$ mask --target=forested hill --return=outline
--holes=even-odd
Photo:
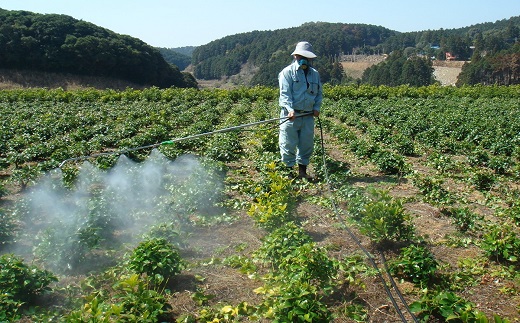
[[[319,69],[324,79],[332,71],[328,68],[340,53],[350,52],[354,49],[367,46],[375,48],[390,37],[396,35],[396,32],[383,27],[371,25],[316,22],[318,23],[307,23],[299,27],[267,31],[256,31],[228,36],[196,48],[193,53],[192,60],[195,77],[201,79],[216,79],[237,74],[245,63],[256,68],[250,80],[250,85],[260,84],[265,85],[275,85],[277,73],[291,60],[290,55],[298,41],[305,40],[311,42],[319,56],[314,65]]]
[[[469,61],[475,53],[485,58],[486,64],[493,64],[492,60],[508,60],[516,60],[520,38],[520,17],[513,17],[492,23],[488,22],[462,28],[433,30],[402,33],[378,26],[361,24],[327,23],[323,22],[307,23],[299,27],[269,31],[255,31],[228,36],[198,47],[193,52],[192,61],[194,74],[197,79],[218,79],[235,75],[247,67],[248,75],[244,74],[242,79],[246,78],[248,85],[276,85],[276,74],[291,61],[290,54],[298,41],[306,40],[312,43],[318,56],[314,64],[320,72],[325,83],[343,72],[335,69],[340,64],[334,64],[342,54],[389,54],[396,51],[400,51],[409,58],[414,55],[442,60],[446,60],[446,52],[451,54],[458,60]],[[508,68],[500,70],[499,74],[510,75]],[[488,82],[481,79],[468,80],[469,83]],[[487,75],[496,75],[497,70],[489,70]]]
[[[171,87],[197,87],[196,79],[209,80],[228,78],[240,85],[258,85],[276,86],[278,72],[291,61],[290,54],[299,40],[311,41],[318,56],[313,65],[320,71],[322,81],[334,84],[354,81],[346,78],[339,60],[345,54],[381,55],[399,52],[404,56],[394,62],[404,62],[400,68],[404,70],[404,65],[410,57],[446,59],[446,53],[450,53],[456,60],[473,62],[464,66],[459,78],[460,84],[520,84],[520,71],[517,67],[520,60],[520,16],[491,23],[487,22],[458,29],[444,29],[402,33],[380,26],[361,24],[310,22],[297,27],[265,31],[255,31],[227,36],[201,46],[179,49],[153,48],[137,38],[118,34],[93,24],[64,15],[50,14],[43,15],[24,11],[8,11],[0,8],[0,69],[23,70],[64,73],[115,78],[146,86]],[[391,74],[389,70],[393,67],[388,64],[357,81],[385,79],[380,75]],[[182,72],[189,65],[193,74]],[[413,84],[409,79],[403,79],[404,84]]]
[[[173,86],[180,87],[197,87],[196,81],[190,74],[182,73],[179,68],[166,62],[159,50],[136,38],[118,34],[85,21],[75,19],[67,15],[47,14],[40,14],[24,11],[9,11],[0,8],[0,68],[28,70],[98,76],[102,76],[130,81],[134,83],[164,88]]]

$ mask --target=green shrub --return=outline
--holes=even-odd
[[[386,174],[402,174],[407,172],[407,166],[404,159],[402,155],[397,154],[389,150],[384,149],[376,152],[372,155],[371,159],[373,163],[377,166],[379,170]]]
[[[304,230],[293,222],[288,222],[281,227],[273,231],[264,238],[262,246],[255,252],[256,259],[273,264],[275,268],[278,268],[280,261],[294,251],[298,246],[312,242],[311,237],[304,232]]]
[[[358,138],[351,140],[350,147],[351,151],[359,158],[372,158],[372,157],[379,149],[379,147],[375,144],[371,142],[361,139],[356,139]]]
[[[432,253],[424,245],[411,245],[402,249],[399,257],[400,258],[390,263],[390,271],[394,274],[409,280],[415,284],[421,286],[426,286],[430,284],[435,275],[439,265]]]
[[[134,249],[130,257],[129,268],[133,271],[139,274],[146,274],[153,282],[160,283],[169,278],[181,272],[183,266],[181,258],[176,248],[164,238],[155,238],[143,241]]]
[[[516,235],[514,230],[511,226],[506,224],[500,225],[493,224],[486,229],[482,239],[481,247],[485,252],[488,257],[492,257],[499,261],[505,260],[513,263],[517,263],[520,256],[520,238]]]
[[[470,178],[470,182],[474,185],[477,190],[482,191],[489,191],[492,187],[495,182],[496,182],[496,178],[494,174],[491,172],[487,170],[479,170],[475,172],[474,172]]]
[[[278,288],[270,289],[269,297],[265,300],[261,307],[266,309],[266,318],[273,319],[273,322],[291,322],[295,323],[304,322],[331,322],[332,318],[332,314],[325,304],[322,300],[322,296],[318,296],[318,289],[314,286],[307,283],[298,282],[282,286],[278,286]]]
[[[486,316],[476,308],[475,304],[467,301],[452,292],[434,292],[432,293],[426,293],[421,299],[410,304],[410,308],[422,322],[431,322],[435,321],[450,322],[488,322]],[[495,322],[505,322],[503,321],[497,321],[495,317]]]
[[[255,190],[256,197],[254,203],[252,203],[248,213],[255,221],[258,226],[269,230],[273,230],[280,227],[285,223],[291,221],[292,215],[292,202],[294,198],[294,193],[292,189],[291,182],[282,174],[276,171],[276,164],[273,162],[267,164],[266,179],[264,182],[267,187],[257,187]]]
[[[424,201],[434,204],[449,204],[453,202],[453,198],[448,190],[443,187],[444,182],[441,178],[433,176],[424,176],[416,174],[412,178],[413,183],[421,192],[424,197]]]
[[[205,152],[206,156],[215,160],[224,162],[228,162],[232,161],[237,160],[241,157],[242,152],[242,148],[240,144],[240,136],[236,133],[227,133],[223,134],[216,134],[210,139]]]
[[[0,185],[0,198],[9,194],[9,190],[5,188],[3,184],[1,182]]]
[[[370,200],[361,211],[359,224],[361,233],[367,235],[373,242],[378,243],[396,241],[403,241],[411,238],[414,232],[410,217],[405,211],[401,200],[394,199],[385,191],[372,190]]]
[[[507,173],[511,167],[512,163],[511,159],[509,157],[505,156],[492,156],[489,161],[488,166],[491,169],[497,174],[503,175]]]
[[[477,229],[477,221],[483,218],[474,213],[468,208],[464,207],[465,208],[454,208],[443,210],[443,213],[452,218],[453,222],[456,226],[459,231],[464,232]]]
[[[400,154],[407,156],[413,156],[416,154],[416,150],[415,145],[412,139],[409,138],[409,137],[402,134],[397,134],[392,137],[392,142],[391,147],[397,151]]]
[[[0,319],[11,319],[16,317],[18,309],[24,304],[30,304],[38,296],[52,289],[48,286],[53,282],[59,281],[51,272],[32,266],[26,265],[22,259],[12,254],[5,254],[0,257],[0,314]]]
[[[91,222],[84,225],[75,222],[78,226],[83,226],[78,229],[73,225],[65,223],[55,223],[53,227],[50,227],[40,232],[36,236],[38,243],[34,248],[34,255],[46,262],[46,265],[54,271],[60,273],[65,273],[77,270],[86,262],[91,251],[99,246],[101,238],[99,233],[101,227],[91,226]]]
[[[0,207],[0,249],[4,245],[11,243],[13,238],[16,236],[18,225],[13,216],[8,214],[2,209]]]
[[[270,318],[277,322],[329,322],[332,316],[330,311],[322,301],[323,295],[330,293],[332,280],[337,274],[338,265],[336,261],[328,257],[325,250],[318,248],[309,236],[302,229],[292,222],[288,222],[281,228],[275,230],[265,238],[263,245],[255,254],[257,258],[270,264],[274,269],[273,273],[265,277],[266,285],[255,291],[265,295],[264,303],[259,307],[264,311],[266,318]]]
[[[51,290],[49,286],[50,283],[58,281],[56,277],[49,271],[40,269],[35,266],[26,265],[22,259],[12,254],[5,254],[0,257],[0,291],[10,294],[13,299],[25,301],[31,301],[34,297]]]
[[[165,296],[158,292],[148,288],[148,281],[140,279],[139,275],[134,274],[130,276],[121,278],[113,287],[113,295],[108,299],[103,299],[100,293],[90,296],[90,300],[79,310],[73,311],[66,317],[66,321],[70,323],[99,322],[148,322],[153,323],[157,322],[170,321],[168,315],[171,308]]]

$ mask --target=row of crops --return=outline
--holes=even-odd
[[[326,136],[325,152],[317,135],[313,167],[318,182],[288,181],[285,171],[278,163],[277,124],[265,124],[249,131],[229,132],[126,153],[108,155],[60,164],[70,158],[157,144],[168,140],[277,117],[277,90],[261,87],[230,90],[157,89],[114,91],[89,89],[73,91],[39,89],[0,91],[0,249],[0,320],[91,322],[133,321],[222,322],[265,320],[280,322],[378,321],[399,319],[395,308],[385,315],[375,310],[366,290],[381,289],[377,301],[388,301],[382,287],[373,287],[376,274],[364,255],[348,246],[326,237],[316,239],[316,221],[329,228],[353,228],[373,254],[386,253],[390,272],[405,286],[410,312],[421,321],[488,322],[515,322],[520,316],[520,186],[520,87],[362,87],[326,87],[320,125]],[[193,257],[196,232],[231,229],[245,218],[250,220],[261,241],[227,246],[227,252],[215,250],[209,259]],[[251,281],[249,293],[235,291],[235,297],[218,298],[200,272],[228,272]],[[418,204],[431,206],[454,229],[436,240],[420,226],[421,215],[409,211]],[[466,249],[474,251],[471,257],[441,258],[436,251],[447,248],[463,256]],[[480,306],[479,293],[508,300],[507,304],[497,301],[491,306]],[[408,182],[411,193],[402,198],[393,193]],[[352,185],[365,177],[381,178],[370,185]],[[181,288],[181,276],[194,282],[188,293]],[[501,283],[482,285],[487,278]],[[180,302],[185,295],[190,305]]]

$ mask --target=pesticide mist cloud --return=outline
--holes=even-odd
[[[103,171],[88,162],[82,163],[73,188],[64,187],[62,170],[57,169],[46,174],[38,184],[33,187],[19,206],[25,220],[24,231],[27,237],[21,247],[26,246],[25,254],[29,253],[27,246],[33,245],[32,256],[44,262],[48,268],[58,271],[65,271],[87,266],[93,249],[101,245],[105,248],[122,248],[126,244],[132,245],[140,241],[143,234],[148,233],[151,227],[163,223],[174,224],[179,227],[184,227],[190,215],[203,213],[207,216],[219,211],[215,205],[221,197],[223,188],[222,176],[216,170],[204,165],[197,157],[190,155],[183,155],[172,161],[168,159],[157,150],[153,150],[145,162],[137,163],[124,156],[120,156],[115,166],[107,171]]]

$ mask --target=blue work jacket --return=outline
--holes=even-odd
[[[322,86],[318,71],[310,66],[309,65],[307,75],[305,75],[304,71],[300,66],[297,61],[293,61],[293,63],[284,68],[279,74],[278,78],[280,91],[279,104],[282,108],[284,108],[289,112],[293,110],[308,112],[315,110],[320,111],[322,100],[323,99]]]

